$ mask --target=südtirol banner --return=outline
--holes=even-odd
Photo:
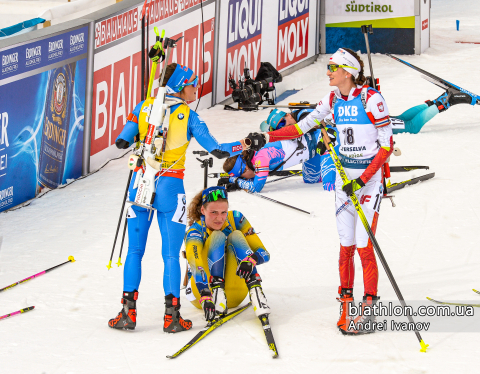
[[[326,54],[333,53],[339,48],[343,47],[366,52],[365,41],[364,37],[360,30],[361,25],[372,24],[374,31],[373,36],[369,34],[371,53],[387,53],[410,54],[415,53],[415,0],[325,0],[326,34]]]
[[[82,175],[83,130],[86,74],[86,60],[88,33],[88,27],[82,27],[62,34],[0,51],[2,70],[0,77],[0,140],[0,211],[6,210],[36,196],[39,193],[47,189],[52,189]]]
[[[97,170],[106,160],[119,156],[125,150],[118,150],[114,144],[117,137],[121,132],[127,120],[127,116],[141,101],[141,15],[144,1],[133,8],[99,21],[95,24],[95,45],[90,162],[90,171]],[[154,26],[165,30],[165,36],[175,40],[181,38],[170,56],[168,63],[173,62],[188,66],[198,75],[201,86],[196,97],[201,98],[199,109],[210,107],[212,100],[212,92],[215,31],[215,4],[213,0],[203,0],[203,25],[200,0],[178,1],[151,0],[145,13],[149,24],[149,43],[151,47],[155,42]],[[152,92],[152,96],[156,95],[159,85],[158,80],[163,64],[159,64],[156,70]],[[198,99],[190,104],[191,109],[195,109]],[[150,72],[150,69],[146,73],[146,78]]]

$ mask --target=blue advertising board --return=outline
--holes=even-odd
[[[87,51],[88,27],[81,27],[55,36],[0,51],[1,66],[0,83],[0,213],[34,197],[45,189],[52,189],[82,175],[83,130],[87,65],[86,57]]]

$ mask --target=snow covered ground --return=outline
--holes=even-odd
[[[23,209],[0,215],[0,288],[75,256],[76,261],[0,295],[0,316],[34,304],[37,309],[27,314],[0,321],[0,373],[108,373],[185,372],[193,370],[232,373],[251,371],[266,373],[372,373],[461,373],[478,371],[479,324],[472,324],[474,332],[421,332],[430,349],[423,354],[413,332],[387,332],[358,337],[344,337],[337,331],[338,243],[334,211],[334,193],[324,192],[320,185],[307,185],[295,178],[269,185],[262,191],[265,195],[316,213],[313,218],[242,192],[231,193],[231,208],[242,211],[254,226],[272,256],[270,263],[259,268],[272,312],[270,320],[280,354],[280,359],[272,360],[259,322],[251,310],[246,311],[174,361],[164,358],[185,344],[204,324],[203,315],[182,296],[182,315],[193,320],[194,330],[170,336],[162,332],[163,304],[161,242],[157,224],[152,225],[143,264],[143,278],[139,296],[137,329],[131,333],[109,329],[106,322],[121,310],[122,268],[106,269],[128,173],[126,158],[112,162],[98,173],[44,196]],[[405,298],[431,306],[425,296],[446,300],[480,300],[470,289],[480,287],[479,271],[480,257],[476,233],[480,228],[480,202],[477,198],[480,170],[477,141],[480,135],[480,107],[459,105],[436,117],[417,135],[396,135],[395,140],[404,154],[392,158],[391,165],[427,165],[437,174],[432,180],[395,192],[395,209],[387,200],[383,201],[377,239]],[[403,56],[407,61],[476,93],[480,92],[479,58],[480,45],[456,44],[457,40],[480,41],[478,26],[480,3],[466,0],[433,0],[431,48],[420,56]],[[385,56],[374,55],[373,64],[391,113],[396,114],[441,94],[441,89],[421,79],[419,73]],[[226,112],[219,106],[200,113],[219,141],[233,141],[258,128],[269,112],[243,113]],[[187,159],[186,192],[189,199],[203,187],[203,170],[190,152]],[[324,76],[303,89],[287,101],[318,100],[330,89]],[[380,263],[379,294],[384,301],[397,299]],[[294,74],[318,76],[317,71],[323,71],[329,56],[323,56],[316,63]],[[356,298],[360,300],[363,291],[360,261],[356,255]],[[213,171],[221,171],[221,162],[215,159]],[[461,19],[461,31],[455,31],[455,19]],[[392,181],[407,179],[407,174],[393,176]],[[200,150],[199,145],[194,141],[189,151]],[[408,173],[416,177],[426,171]]]

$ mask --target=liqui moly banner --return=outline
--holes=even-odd
[[[277,54],[277,70],[281,71],[286,68],[307,57],[309,51],[308,47],[309,25],[311,17],[309,10],[309,0],[279,0],[278,21]]]
[[[230,76],[234,77],[236,81],[243,76],[245,66],[250,69],[250,74],[254,78],[262,62],[269,62],[280,71],[290,68],[315,54],[315,44],[320,35],[315,35],[317,29],[316,24],[318,2],[306,0],[230,0],[222,2],[220,14],[217,81],[216,92],[216,103],[221,102],[230,96],[231,92],[228,81]]]
[[[92,115],[90,162],[90,170],[95,170],[107,160],[123,153],[114,146],[117,137],[121,132],[127,120],[127,116],[141,100],[141,24],[142,2],[133,8],[96,23]],[[171,52],[168,63],[174,62],[189,66],[198,76],[201,85],[196,96],[201,99],[199,109],[210,107],[212,100],[212,92],[215,33],[215,4],[213,0],[203,2],[203,24],[199,0],[186,0],[182,1],[149,1],[146,12],[149,22],[149,46],[153,45],[155,41],[154,26],[165,30],[165,36],[174,39],[182,38]],[[158,80],[163,64],[159,64],[155,73],[155,79],[152,90],[152,96],[156,95],[159,85]],[[195,110],[198,99],[190,105]],[[151,69],[145,75],[147,80]]]
[[[232,93],[227,80],[232,77],[238,82],[239,75],[243,77],[245,67],[250,68],[252,78],[254,78],[260,66],[261,59],[262,25],[262,0],[228,0],[228,30],[227,34],[226,65],[226,83],[224,87],[224,93],[226,97]]]

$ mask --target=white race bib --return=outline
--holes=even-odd
[[[177,208],[174,215],[172,219],[172,221],[185,225],[186,225],[187,220],[186,205],[186,195],[184,194],[178,194]]]

